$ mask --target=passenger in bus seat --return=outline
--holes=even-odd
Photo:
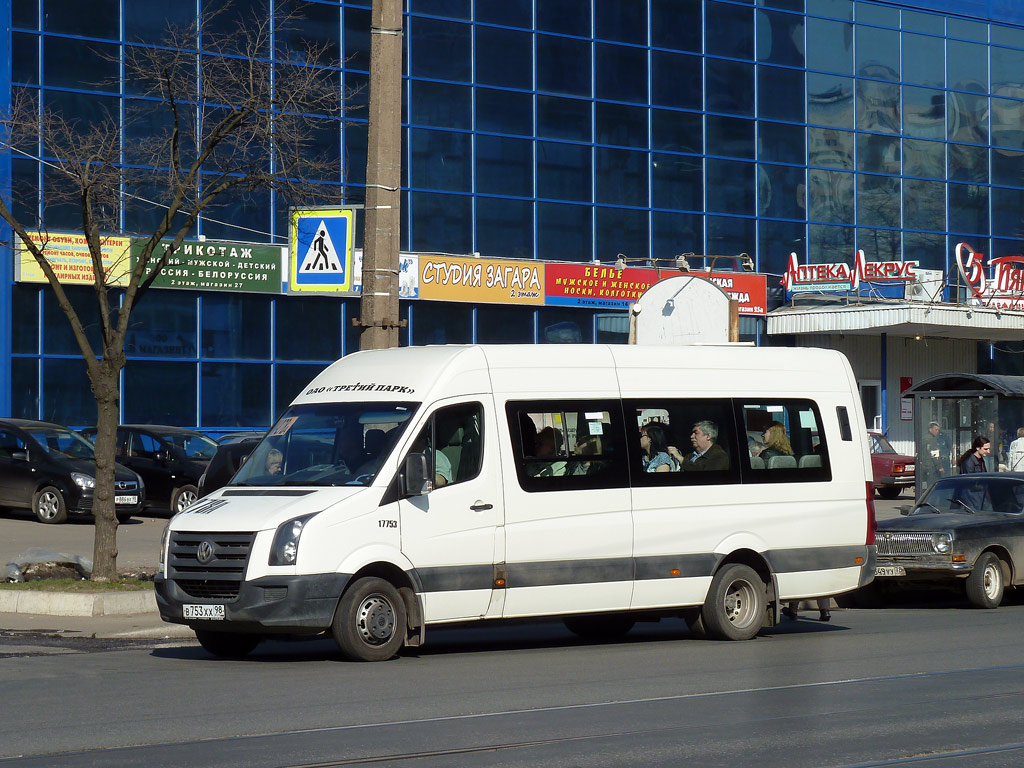
[[[787,436],[785,426],[781,423],[777,421],[773,421],[763,432],[763,436],[766,449],[759,455],[766,463],[772,458],[778,456],[795,456],[794,451]]]
[[[567,461],[551,461],[561,455],[562,437],[560,430],[547,426],[540,430],[537,435],[535,453],[536,458],[545,460],[531,463],[528,467],[528,471],[531,476],[540,477],[565,476],[567,469]]]
[[[651,422],[641,427],[640,446],[643,453],[642,460],[644,471],[649,473],[679,471],[679,461],[669,455],[665,432],[661,424],[656,422]]]
[[[709,420],[703,420],[694,424],[691,433],[692,453],[688,456],[683,456],[675,446],[668,446],[668,453],[679,462],[682,471],[724,471],[729,469],[730,463],[729,456],[725,449],[717,443],[719,431],[716,423]]]

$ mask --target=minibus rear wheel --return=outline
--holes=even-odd
[[[389,581],[374,577],[365,577],[355,582],[341,598],[332,625],[332,633],[344,657],[354,661],[385,661],[395,656],[405,640],[407,629],[407,622],[405,605],[397,589]]]
[[[732,563],[723,567],[714,577],[702,611],[702,618],[709,635],[715,639],[732,640],[748,640],[757,635],[763,623],[767,599],[765,584],[757,573],[749,566],[738,563]]]

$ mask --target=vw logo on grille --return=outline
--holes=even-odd
[[[208,540],[203,540],[199,545],[197,549],[197,558],[198,562],[205,565],[211,562],[214,558],[214,546],[212,542]]]

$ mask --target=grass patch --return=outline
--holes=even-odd
[[[13,583],[0,583],[0,589],[51,592],[69,592],[84,593],[149,590],[153,589],[153,582],[132,578],[128,578],[113,582],[97,582],[66,578],[64,579],[44,579]]]

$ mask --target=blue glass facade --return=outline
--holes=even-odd
[[[791,251],[803,262],[849,261],[858,247],[872,260],[918,260],[922,268],[948,270],[954,243],[964,239],[993,256],[1021,253],[1024,236],[1024,27],[1024,13],[1012,0],[951,0],[893,3],[830,0],[408,0],[405,33],[402,250],[587,262],[591,260],[671,263],[678,253],[753,254],[758,272],[780,274]],[[212,430],[265,425],[316,368],[355,348],[353,300],[253,297],[153,291],[139,311],[142,328],[171,342],[130,349],[122,399],[125,420],[171,421]],[[0,0],[0,24],[10,15],[10,62],[0,65],[0,99],[29,88],[71,118],[87,121],[104,110],[125,114],[144,108],[115,66],[122,45],[154,43],[167,23],[189,23],[196,6],[135,0],[98,0],[87,7],[70,0]],[[48,290],[11,283],[10,253],[4,253],[0,308],[0,363],[10,367],[9,411],[82,425],[93,421],[81,366]],[[617,339],[619,335],[589,311],[408,303],[403,343]],[[369,0],[336,2],[244,0],[220,21],[300,6],[307,20],[289,33],[289,43],[322,42],[342,61],[345,86],[366,85],[369,60]],[[362,203],[366,153],[365,90],[353,97],[347,124],[325,122],[318,147],[338,157],[339,175],[321,181],[337,187],[347,203]],[[216,238],[285,242],[285,205],[270,195],[258,201],[227,200],[199,224],[197,233]],[[75,211],[46,208],[47,186],[56,183],[43,158],[15,154],[0,148],[0,187],[24,182],[38,190],[36,207],[51,229],[76,229]],[[124,232],[144,230],[154,211],[128,205]],[[329,332],[296,346],[293,329],[313,321]]]

